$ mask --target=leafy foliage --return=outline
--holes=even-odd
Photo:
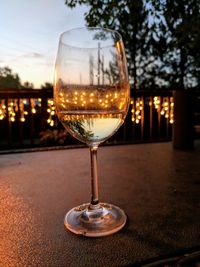
[[[148,39],[147,18],[148,12],[145,8],[142,0],[133,1],[129,0],[118,0],[98,1],[72,0],[68,1],[66,0],[67,5],[72,8],[79,4],[86,4],[90,8],[88,13],[84,15],[88,26],[97,26],[104,27],[119,31],[123,38],[125,44],[128,62],[129,72],[132,79],[135,88],[138,87],[139,81],[139,77],[145,77],[142,73],[139,75],[140,72],[144,72],[145,70],[141,64],[145,61],[141,59],[145,58],[146,64],[148,60],[149,63],[150,56],[147,56],[149,50],[144,47],[147,45],[146,39]]]
[[[160,87],[174,87],[185,88],[199,86],[200,82],[200,0],[106,0],[99,1],[95,0],[66,0],[65,2],[68,7],[73,8],[79,5],[84,5],[88,6],[88,11],[85,15],[85,19],[88,26],[97,26],[110,28],[119,31],[122,35],[125,44],[127,55],[130,76],[135,89],[143,87],[151,88]]]
[[[45,82],[42,86],[41,84],[41,89],[46,89],[53,90],[53,84],[48,82]]]
[[[25,83],[24,81],[23,88],[28,89],[33,89],[34,87],[33,83],[31,83],[27,81]]]
[[[18,74],[13,73],[11,69],[8,67],[3,67],[1,68],[0,69],[0,89],[8,89],[6,88],[13,89],[20,89],[22,87],[21,84],[20,79],[18,75]]]
[[[200,73],[199,69],[195,68],[199,65],[200,45],[200,0],[177,0],[159,1],[157,0],[152,3],[161,11],[163,19],[162,24],[162,37],[166,40],[165,44],[165,48],[162,65],[169,70],[165,78],[165,79],[175,86],[180,88],[191,87],[195,85],[195,83],[199,85],[198,81]]]
[[[22,83],[18,74],[13,72],[11,68],[6,66],[7,67],[0,67],[0,90],[9,89],[15,90],[18,89],[33,89],[34,87],[33,83],[27,81],[23,83]],[[42,85],[41,86],[42,89],[47,89],[51,90],[53,89],[53,85],[51,83],[47,82]]]

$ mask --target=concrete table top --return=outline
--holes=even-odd
[[[90,165],[89,150],[85,148],[71,149],[26,153],[0,155],[0,267],[18,267],[32,266],[49,267],[106,266],[142,266],[155,260],[200,248],[200,149],[196,148],[192,151],[174,151],[171,143],[158,143],[151,144],[114,146],[100,147],[98,153],[99,166],[100,200],[117,205],[124,209],[129,219],[124,229],[114,235],[98,238],[90,238],[77,236],[64,229],[63,220],[65,213],[74,206],[90,201]]]

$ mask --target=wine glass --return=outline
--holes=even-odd
[[[119,33],[110,29],[90,27],[92,28],[79,28],[70,30],[63,33],[60,37],[58,51],[56,61],[54,79],[54,100],[58,117],[61,122],[71,135],[88,145],[90,150],[91,164],[91,202],[81,205],[70,210],[65,216],[64,223],[67,229],[76,234],[94,237],[105,236],[116,232],[124,226],[127,218],[123,210],[114,205],[99,202],[98,189],[97,154],[98,145],[106,140],[116,132],[123,123],[128,110],[130,90],[125,53],[122,39]]]

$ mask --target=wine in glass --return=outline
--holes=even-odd
[[[104,236],[114,233],[121,229],[126,224],[126,216],[123,210],[115,205],[99,202],[98,191],[97,152],[99,144],[103,142],[115,133],[123,123],[128,110],[130,89],[124,48],[121,36],[118,32],[102,28],[79,28],[67,31],[62,34],[60,38],[55,68],[54,81],[54,100],[56,108],[56,112],[61,122],[71,135],[88,145],[90,150],[91,164],[91,202],[79,206],[72,209],[66,214],[64,222],[67,229],[74,233],[93,237]]]

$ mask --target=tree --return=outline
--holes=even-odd
[[[160,25],[160,32],[163,40],[166,40],[163,42],[165,48],[162,59],[162,67],[164,75],[162,77],[170,86],[178,88],[186,88],[193,87],[198,84],[199,86],[200,70],[200,7],[200,0],[152,0],[152,4],[156,10],[160,12],[162,17]]]
[[[149,11],[151,6],[148,5],[149,0],[133,0],[106,0],[102,1],[84,0],[65,0],[65,4],[71,8],[74,8],[75,6],[84,4],[89,7],[89,11],[85,15],[85,19],[88,26],[97,26],[104,27],[119,31],[122,35],[126,50],[128,62],[129,72],[131,78],[133,82],[134,89],[138,88],[141,84],[145,84],[145,80],[146,74],[145,74],[148,70],[154,59],[151,54],[153,50],[150,46],[153,43],[149,40],[154,36],[150,34],[152,24],[151,26],[149,23]]]
[[[12,70],[8,67],[1,67],[0,70],[0,89],[20,89],[22,87],[21,84],[20,79],[18,74],[12,72]]]
[[[53,90],[53,84],[49,82],[45,82],[42,86],[41,84],[41,89],[46,89]]]
[[[31,83],[27,81],[25,83],[24,81],[23,88],[26,89],[33,89],[34,87],[33,83]]]
[[[97,26],[110,28],[119,31],[122,35],[125,45],[127,54],[129,73],[135,89],[143,87],[152,88],[158,87],[173,88],[188,88],[200,85],[200,0],[105,0],[99,1],[95,0],[65,0],[66,5],[72,8],[78,5],[88,5],[88,11],[85,15],[85,19],[88,26]]]

